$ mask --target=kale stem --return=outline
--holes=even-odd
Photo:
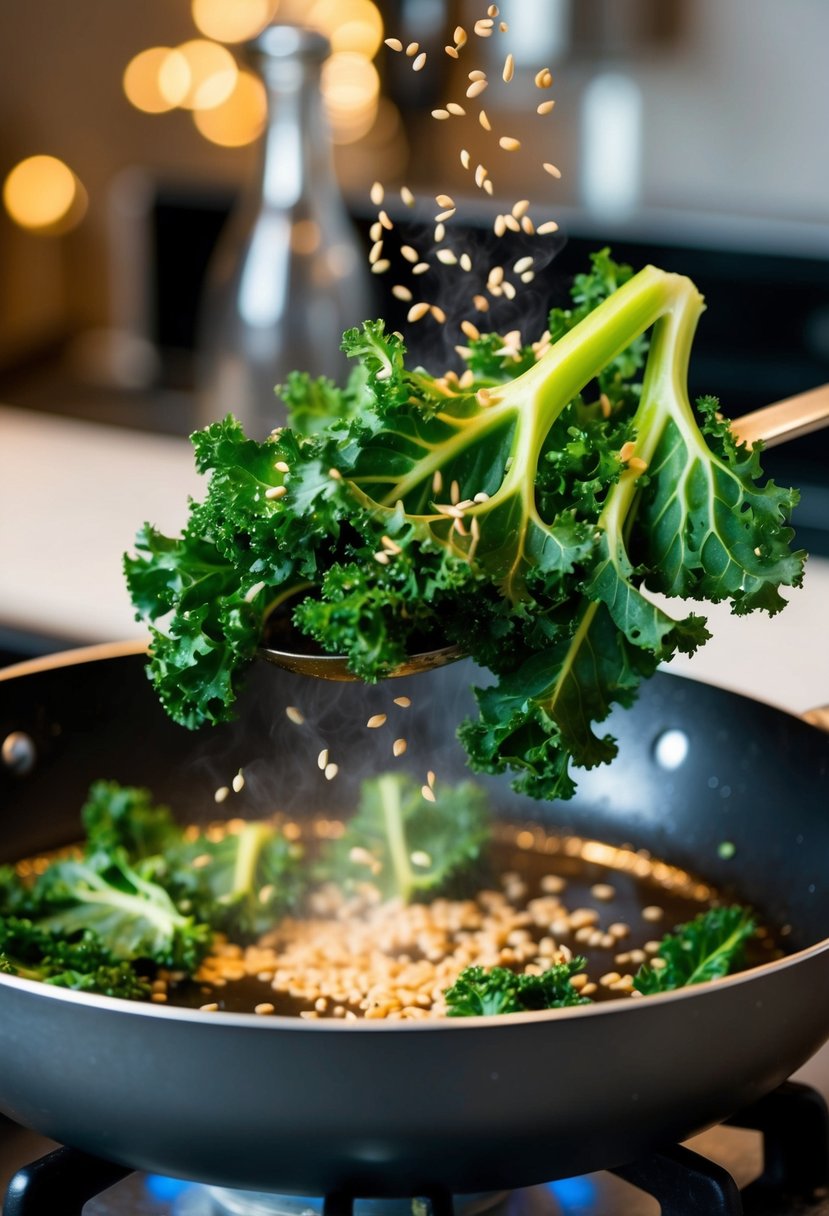
[[[409,862],[407,843],[403,823],[399,781],[394,774],[386,774],[378,777],[377,782],[386,834],[395,875],[396,887],[402,900],[407,903],[414,885],[412,872]]]

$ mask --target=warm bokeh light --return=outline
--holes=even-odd
[[[192,0],[191,10],[194,24],[205,37],[227,43],[237,43],[256,36],[274,18],[278,5],[278,0]]]
[[[170,47],[156,46],[141,52],[133,57],[124,71],[123,80],[124,92],[133,106],[147,113],[163,113],[176,107],[185,95],[190,83],[190,73],[185,59]]]
[[[220,105],[214,108],[194,112],[193,116],[196,127],[206,139],[222,147],[239,147],[253,142],[263,131],[267,114],[267,99],[264,86],[259,77],[244,69],[238,72],[235,87],[229,97]]]
[[[384,30],[382,17],[376,4],[369,0],[318,0],[311,8],[307,19],[309,24],[318,29],[328,37],[335,52],[353,52],[370,59],[375,56],[382,42]]]
[[[336,52],[324,63],[322,73],[322,91],[335,143],[348,143],[359,139],[371,129],[376,116],[380,82],[378,72],[372,63],[362,55],[352,52]]]
[[[63,161],[48,155],[36,155],[19,162],[7,176],[3,188],[3,201],[9,215],[18,225],[29,230],[54,233],[66,231],[77,224],[85,212],[87,199],[86,192],[70,168]]]
[[[196,111],[209,110],[220,106],[230,98],[237,84],[238,70],[234,57],[226,47],[204,39],[194,39],[182,44],[176,49],[184,58],[190,71],[190,85],[179,104],[184,108]]]

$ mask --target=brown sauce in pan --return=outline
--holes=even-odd
[[[513,966],[518,970],[543,964],[543,956],[562,949],[587,959],[578,981],[592,1000],[630,999],[631,980],[642,962],[653,957],[658,939],[720,900],[716,890],[696,877],[642,853],[577,838],[553,835],[534,825],[520,826],[497,822],[488,860],[489,870],[476,897],[456,901],[443,900],[412,913],[419,928],[402,947],[396,945],[390,922],[397,926],[400,908],[386,916],[382,907],[370,900],[351,910],[358,939],[387,940],[386,954],[404,958],[405,967],[392,984],[376,982],[374,992],[337,991],[336,981],[307,983],[295,961],[285,966],[283,952],[297,934],[320,939],[318,958],[324,961],[342,948],[342,940],[328,942],[331,925],[341,935],[344,917],[330,908],[326,915],[312,909],[309,921],[284,922],[265,938],[263,948],[241,949],[228,942],[205,964],[200,982],[163,977],[155,999],[186,1007],[307,1017],[434,1017],[445,1013],[439,993],[453,981],[440,969],[432,976],[428,968],[446,966],[432,957],[432,913],[455,927],[447,936],[453,947],[475,936],[468,926],[494,912],[507,917],[494,954],[491,942],[480,959],[472,955],[463,962]],[[781,956],[779,940],[763,926],[747,948],[748,967]],[[406,977],[427,975],[416,994]],[[360,946],[348,941],[357,965]],[[306,970],[317,975],[317,954]],[[392,1003],[402,991],[399,1006]]]

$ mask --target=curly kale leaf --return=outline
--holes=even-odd
[[[519,974],[503,967],[494,967],[488,970],[481,966],[471,966],[464,969],[453,986],[444,992],[448,1017],[483,1016],[516,1013],[590,1004],[589,998],[582,996],[572,983],[572,977],[585,968],[584,957],[576,957],[567,962],[556,963],[539,975]]]
[[[646,995],[662,992],[723,977],[742,965],[746,944],[756,931],[756,923],[748,910],[739,906],[710,908],[663,938],[654,960],[642,965],[634,980],[636,990]]]
[[[61,935],[47,930],[25,918],[3,917],[0,921],[0,969],[5,973],[62,987],[131,999],[147,998],[150,993],[150,982],[128,962],[123,961],[105,946],[95,934],[86,930],[78,940],[68,942]]]
[[[164,853],[166,849],[177,846],[181,838],[181,829],[166,806],[156,805],[150,791],[144,788],[121,786],[118,782],[99,780],[92,784],[81,812],[81,816],[86,838],[85,849],[87,853],[112,853],[121,848],[131,863]]]
[[[398,898],[406,902],[426,894],[433,896],[470,872],[479,873],[481,854],[490,837],[490,820],[484,791],[469,781],[455,786],[435,785],[434,802],[425,799],[418,783],[408,775],[386,774],[363,783],[359,810],[349,822],[343,836],[330,851],[319,876],[347,882],[372,883],[385,898]]]

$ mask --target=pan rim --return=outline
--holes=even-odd
[[[829,936],[817,943],[777,960],[757,965],[734,974],[634,1000],[622,998],[590,1005],[517,1013],[458,1018],[438,1017],[403,1021],[380,1019],[305,1019],[288,1015],[258,1015],[254,1013],[209,1011],[151,1003],[55,987],[48,983],[0,973],[0,991],[7,987],[64,1003],[86,1005],[98,1009],[169,1021],[194,1022],[201,1026],[214,1025],[241,1029],[254,1027],[262,1031],[296,1031],[316,1033],[364,1033],[455,1032],[466,1029],[567,1021],[573,1018],[602,1017],[641,1008],[656,1007],[681,1000],[701,999],[714,990],[726,990],[790,968],[829,952]]]
[[[135,1001],[55,987],[46,983],[0,973],[0,991],[7,987],[64,1003],[87,1005],[93,1008],[144,1017],[238,1028],[255,1027],[261,1031],[287,1030],[314,1033],[447,1033],[477,1027],[516,1026],[618,1014],[641,1007],[641,1000],[622,999],[587,1005],[514,1014],[489,1015],[471,1018],[436,1018],[406,1021],[389,1021],[385,1019],[305,1019],[283,1015],[260,1016],[254,1013],[216,1012]],[[107,642],[77,647],[13,664],[0,671],[0,682],[79,664],[147,653],[151,638],[147,637]],[[744,984],[767,974],[778,973],[829,951],[828,935],[816,943],[784,957],[746,969],[735,974],[643,998],[646,1007],[703,997],[713,989],[724,989]],[[808,725],[800,715],[769,702],[728,689],[731,695],[770,707]],[[692,678],[669,672],[681,679]]]

